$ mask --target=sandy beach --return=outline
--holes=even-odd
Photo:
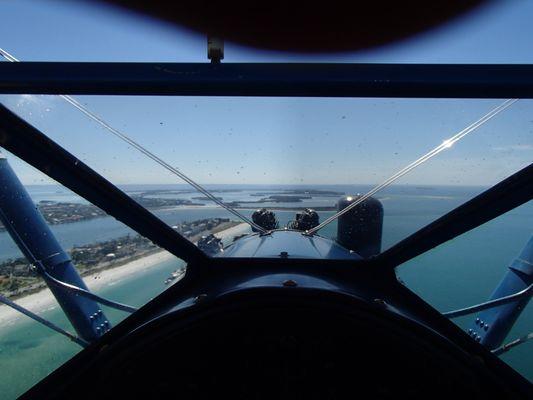
[[[143,273],[167,261],[177,258],[166,250],[162,250],[158,252],[129,262],[119,266],[101,271],[94,274],[88,275],[83,278],[90,290],[96,291],[102,288],[113,285],[120,281]],[[37,314],[60,307],[48,288],[40,291],[21,298],[16,300],[16,303],[29,310]],[[0,327],[10,326],[17,322],[20,318],[29,318],[5,305],[0,305]],[[214,234],[225,241],[229,240],[235,236],[249,232],[250,228],[247,224],[243,223]]]

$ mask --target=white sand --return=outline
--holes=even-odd
[[[251,229],[249,225],[245,223],[240,224],[232,227],[219,232],[214,234],[215,236],[224,240],[228,239],[232,240],[234,236],[236,236],[251,232]]]
[[[123,279],[137,275],[147,271],[163,263],[176,257],[164,249],[158,252],[129,262],[123,265],[101,271],[84,277],[83,279],[90,290],[97,290],[104,287],[110,286]],[[17,300],[16,303],[29,310],[37,314],[60,307],[49,289],[46,288],[38,292],[23,297]],[[0,305],[0,328],[14,324],[19,318],[27,318],[17,311],[5,305]],[[234,236],[249,232],[250,228],[247,224],[243,223],[214,234],[223,240],[230,239]]]

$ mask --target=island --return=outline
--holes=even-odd
[[[127,235],[122,237],[72,248],[68,252],[80,275],[85,276],[108,269],[114,268],[161,251],[159,247],[141,235]],[[0,263],[0,293],[13,300],[41,290],[47,286],[40,276],[36,274],[26,258],[18,258]],[[197,241],[201,236],[230,230],[231,228],[242,224],[227,218],[209,218],[176,224],[173,228],[193,242]]]
[[[195,203],[190,200],[177,198],[169,198],[151,197],[147,197],[143,195],[135,195],[131,198],[144,207],[149,208],[160,208],[180,206],[186,205],[189,206],[202,206],[206,204],[200,203]]]
[[[261,197],[267,195],[305,195],[327,197],[333,196],[336,197],[346,194],[343,192],[314,189],[285,189],[287,190],[282,190],[267,192],[260,192],[250,195],[252,196]]]

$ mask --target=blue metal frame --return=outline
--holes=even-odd
[[[38,267],[36,271],[50,276],[56,279],[88,291],[87,287],[73,265],[69,256],[62,248],[33,202],[26,190],[9,165],[7,160],[2,156],[0,160],[0,186],[2,190],[0,194],[0,219],[8,232],[29,262]],[[93,300],[78,296],[50,283],[49,287],[68,318],[82,339],[88,342],[94,341],[110,329],[110,325],[105,315],[97,303]],[[44,276],[45,281],[49,280]]]
[[[187,262],[206,259],[207,257],[194,245],[115,186],[78,159],[5,107],[0,104],[0,145],[20,158],[30,163],[31,165],[65,186],[160,246]]]
[[[527,288],[514,293],[495,298],[488,301],[464,308],[448,312],[443,313],[443,315],[449,318],[456,318],[462,316],[471,314],[475,312],[490,309],[497,306],[515,302],[520,299],[523,299],[531,297],[533,290],[533,284],[530,284]],[[487,329],[489,328],[487,325]]]
[[[0,104],[0,145],[116,218],[183,260],[190,262],[206,260],[207,256],[190,242],[133,200],[123,192],[29,124]],[[392,269],[406,261],[452,238],[476,227],[530,200],[533,196],[533,163],[474,198],[433,222],[374,258],[381,267]]]
[[[0,93],[9,94],[88,94],[113,95],[243,96],[372,97],[447,98],[533,98],[533,65],[504,65],[380,64],[246,63],[91,63],[69,62],[0,62]]]
[[[447,241],[489,221],[533,199],[533,163],[532,163],[470,200],[459,206],[443,216],[432,222],[377,256],[377,261],[393,268]]]
[[[468,332],[473,337],[482,344],[488,348],[493,349],[501,345],[521,313],[524,310],[531,298],[531,293],[528,295],[517,298],[512,302],[485,310],[478,315]],[[526,289],[533,284],[533,236],[526,245],[519,256],[511,263],[506,273],[499,284],[490,297],[491,300],[502,298]]]
[[[112,345],[142,325],[172,310],[177,304],[194,305],[206,296],[237,291],[254,281],[264,285],[281,283],[275,273],[302,279],[302,290],[308,290],[313,281],[335,282],[338,287],[326,287],[339,293],[350,292],[364,301],[392,312],[397,312],[427,328],[423,334],[440,336],[472,355],[480,358],[488,368],[497,369],[501,378],[510,380],[525,393],[531,392],[530,385],[446,318],[396,281],[394,269],[397,265],[524,203],[533,198],[533,164],[525,168],[417,232],[377,257],[366,259],[325,260],[289,258],[268,259],[260,258],[210,258],[110,183],[26,122],[0,105],[0,145],[177,256],[188,262],[187,273],[184,278],[131,316],[56,372],[46,381],[51,382],[68,373],[71,365],[83,365],[107,345]],[[310,96],[341,97],[345,96],[406,97],[533,98],[533,66],[330,65],[211,64],[134,64],[56,63],[0,63],[0,93],[47,94],[89,94],[269,96]]]

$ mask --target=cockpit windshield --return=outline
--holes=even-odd
[[[337,217],[371,196],[381,202],[384,214],[382,251],[513,173],[528,165],[531,159],[529,100],[399,99],[320,99],[298,98],[67,96],[9,95],[1,98],[9,108],[117,186],[184,236],[196,243],[203,236],[224,231],[223,244],[227,246],[238,236],[252,232],[264,233],[271,229],[292,229],[298,214],[310,209],[318,215],[317,223],[301,231],[332,238],[337,236]],[[254,214],[260,208],[273,213],[275,224],[264,228],[254,222]],[[348,208],[339,209],[339,200],[351,196],[355,199]]]
[[[141,221],[135,226],[73,188],[44,167],[39,169],[6,147],[0,147],[0,186],[6,169],[21,182],[21,191],[2,190],[0,201],[0,302],[34,310],[33,321],[26,324],[9,308],[0,305],[0,370],[11,370],[22,377],[15,381],[9,373],[0,377],[0,389],[13,399],[91,342],[71,333],[75,327],[48,289],[55,278],[40,270],[47,261],[24,251],[26,234],[33,235],[31,223],[19,238],[1,208],[8,197],[29,203],[47,228],[37,234],[55,236],[64,262],[70,262],[79,275],[81,285],[68,288],[85,299],[87,289],[100,305],[88,318],[98,325],[97,339],[162,292],[182,280],[190,270],[189,253],[214,263],[217,257],[260,259],[265,262],[282,259],[327,259],[371,262],[398,244],[515,173],[530,167],[533,159],[533,100],[512,98],[327,97],[215,95],[124,95],[0,94],[0,112],[6,109],[74,157],[74,167],[95,171],[115,197],[115,209],[131,200],[128,206]],[[209,62],[205,59],[205,37],[131,16],[123,18],[110,9],[48,1],[48,20],[41,17],[42,6],[23,1],[0,5],[7,15],[25,16],[36,26],[7,40],[0,35],[0,62],[45,61]],[[399,280],[443,313],[485,300],[499,281],[502,271],[530,240],[533,204],[527,201],[472,231],[394,265]],[[225,62],[297,62],[492,63],[533,63],[528,36],[514,31],[520,26],[531,26],[526,17],[532,5],[490,7],[469,23],[458,23],[428,37],[418,37],[393,47],[355,54],[293,55],[248,49],[228,43]],[[532,381],[531,344],[522,355],[504,355],[503,359]],[[532,331],[531,304],[512,332],[516,336]],[[471,318],[462,316],[456,323],[476,341]],[[51,328],[75,341],[69,342],[35,322],[40,315]],[[9,20],[0,25],[0,31],[12,33],[17,24]],[[510,37],[517,40],[514,54],[504,54]],[[164,233],[162,243],[154,239],[154,229]],[[164,71],[169,76],[180,73],[170,68]],[[5,138],[0,128],[0,146]],[[494,49],[486,45],[489,36]]]

